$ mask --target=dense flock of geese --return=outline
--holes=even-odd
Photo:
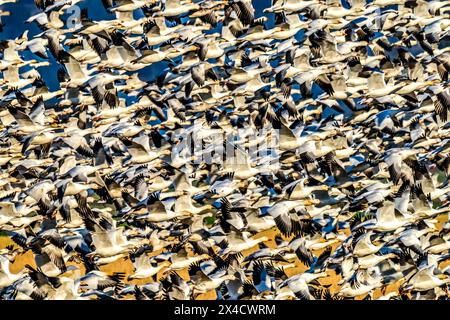
[[[450,105],[449,82],[450,58],[450,0],[275,0],[258,15],[250,0],[89,0],[89,5],[104,6],[109,20],[93,21],[83,0],[34,0],[39,13],[17,23],[42,29],[36,36],[27,31],[15,39],[1,41],[0,118],[0,239],[13,240],[0,251],[0,299],[195,299],[211,293],[219,299],[447,299],[450,280],[450,205]],[[49,67],[57,76],[59,88],[51,90],[39,71]],[[133,273],[107,272],[106,267],[121,263],[133,263]],[[144,81],[143,76],[151,65],[165,69],[157,77]],[[34,258],[16,273],[11,271],[12,266],[29,254]],[[68,12],[75,4],[82,8],[74,24]],[[1,5],[16,0],[0,0]]]

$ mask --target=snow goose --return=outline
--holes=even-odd
[[[368,79],[367,93],[365,95],[368,97],[379,98],[395,92],[399,90],[403,85],[400,83],[393,85],[386,85],[384,78],[384,73],[379,71],[373,70]],[[352,95],[355,96],[355,94]]]
[[[297,12],[318,4],[319,2],[315,0],[308,0],[299,2],[292,0],[278,0],[274,2],[273,2],[272,6],[264,9],[264,12],[282,12],[284,11],[292,13]]]
[[[255,239],[250,238],[248,232],[231,232],[224,241],[224,249],[222,250],[222,254],[235,254],[251,248],[269,239],[265,236]]]
[[[0,254],[0,284],[0,288],[4,288],[9,286],[19,279],[23,276],[23,272],[21,272],[14,274],[10,272],[10,261],[4,254]]]
[[[165,261],[159,264],[158,262],[153,260],[144,253],[138,257],[134,259],[133,264],[134,268],[134,272],[132,275],[128,276],[128,280],[139,279],[147,278],[152,277],[154,281],[156,281],[156,277],[159,271],[160,271],[165,267],[169,266],[171,262]]]
[[[86,255],[88,257],[97,257],[95,262],[100,265],[110,263],[123,257],[133,248],[138,244],[127,240],[123,234],[123,228],[118,228],[103,232],[96,232],[92,234],[92,241],[95,246],[96,250]]]
[[[158,12],[158,14],[167,17],[172,17],[180,15],[186,13],[190,11],[195,11],[199,9],[200,8],[199,4],[195,3],[191,1],[190,0],[186,1],[166,0],[165,3],[163,10]]]
[[[171,253],[168,257],[170,264],[167,269],[163,270],[165,274],[170,272],[173,271],[181,270],[188,267],[193,264],[209,258],[209,254],[204,254],[192,256],[188,255],[188,254],[185,249],[182,249],[175,253]]]
[[[98,270],[92,270],[76,280],[76,283],[79,285],[80,289],[87,290],[103,290],[109,288],[113,288],[116,292],[123,288],[124,284],[123,281],[124,277],[125,277],[123,273],[117,272],[113,273],[111,276],[106,273]]]
[[[353,239],[353,254],[358,257],[361,257],[377,253],[383,246],[383,243],[375,245],[373,242],[377,237],[377,235],[370,231],[366,233],[364,233],[359,237]]]
[[[417,271],[407,282],[405,282],[402,286],[405,290],[424,291],[430,290],[450,283],[450,278],[442,274],[438,268],[437,270],[434,266],[430,266]]]
[[[376,288],[381,287],[381,277],[377,268],[371,268],[369,269],[356,271],[350,280],[343,285],[339,290],[338,295],[344,297],[354,297],[366,294]]]

